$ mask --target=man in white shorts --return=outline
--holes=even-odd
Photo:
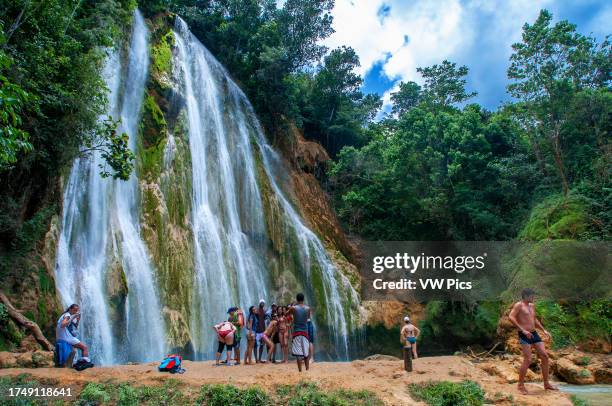
[[[68,308],[60,317],[57,323],[56,336],[57,341],[63,341],[69,344],[73,347],[82,350],[82,359],[89,363],[90,361],[88,347],[75,336],[76,330],[80,321],[81,314],[79,312],[79,306],[76,304],[72,304]]]

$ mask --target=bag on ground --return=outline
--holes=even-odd
[[[182,357],[177,354],[171,354],[166,357],[160,364],[158,368],[159,372],[182,373],[185,371],[181,367],[182,361]]]

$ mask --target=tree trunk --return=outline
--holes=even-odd
[[[30,320],[17,311],[3,292],[0,292],[0,300],[5,306],[9,315],[15,322],[29,330],[33,335],[37,341],[45,350],[50,351],[54,351],[54,346],[46,339],[37,323]]]
[[[403,349],[403,353],[404,367],[405,371],[410,372],[412,372],[413,368],[412,367],[412,346],[408,347],[404,346]]]
[[[559,141],[559,131],[558,125],[555,125],[555,128],[551,134],[555,164],[559,173],[561,179],[564,197],[567,197],[569,191],[569,187],[567,179],[565,173],[562,155],[561,149]]]

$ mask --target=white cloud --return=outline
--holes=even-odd
[[[465,60],[466,55],[478,59],[479,53],[490,53],[505,61],[511,53],[511,44],[519,40],[523,22],[535,20],[540,9],[549,5],[553,0],[516,0],[505,2],[496,2],[488,0],[442,0],[434,1],[420,0],[416,1],[396,0],[337,0],[333,12],[335,33],[324,43],[330,47],[348,45],[354,48],[359,56],[362,64],[359,73],[363,75],[377,63],[383,63],[382,71],[389,79],[421,81],[415,69],[420,66],[428,66],[446,59],[457,61]],[[391,7],[388,15],[383,20],[376,14],[383,4]],[[386,106],[390,99],[388,90],[383,98]],[[482,82],[476,78],[475,82]]]

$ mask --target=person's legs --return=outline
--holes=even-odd
[[[220,337],[219,336],[218,347],[217,351],[215,355],[216,365],[219,365],[221,354],[223,350],[225,345],[224,341],[220,341]]]
[[[263,335],[264,334],[261,334],[261,338],[259,340],[259,346],[257,354],[257,362],[262,362],[261,358],[262,358],[264,348]],[[264,361],[265,363],[265,360]]]
[[[280,362],[284,363],[287,362],[287,349],[288,351],[287,344],[287,340],[285,332],[281,333],[280,333],[279,337],[281,342],[280,343],[282,355],[282,361]]]
[[[74,346],[82,351],[82,357],[84,358],[88,358],[89,356],[88,348],[84,343],[80,342],[74,345]]]
[[[548,390],[558,390],[558,388],[550,384],[549,379],[549,357],[545,349],[545,345],[543,342],[539,342],[534,345],[538,356],[540,358],[544,385],[544,388]]]
[[[235,363],[238,365],[240,364],[240,339],[235,339],[234,346],[233,344],[234,352]]]
[[[301,372],[302,372],[302,357],[298,356],[297,358],[296,356],[297,361],[298,371]]]
[[[523,361],[520,368],[519,372],[518,387],[519,391],[524,394],[527,394],[527,390],[526,390],[524,382],[527,371],[531,363],[531,344],[521,344],[521,349],[523,357]]]
[[[230,333],[225,337],[226,355],[226,361],[228,366],[231,365],[231,356],[234,339],[234,333]]]
[[[417,349],[417,345],[416,340],[412,345],[413,359],[417,359],[418,358]]]
[[[273,353],[273,349],[274,345],[270,339],[265,335],[263,336],[263,340],[267,347],[267,357],[269,362],[272,362]]]
[[[254,344],[254,339],[255,338],[248,334],[247,339],[247,346],[245,354],[244,363],[249,365],[252,361],[252,355]]]

